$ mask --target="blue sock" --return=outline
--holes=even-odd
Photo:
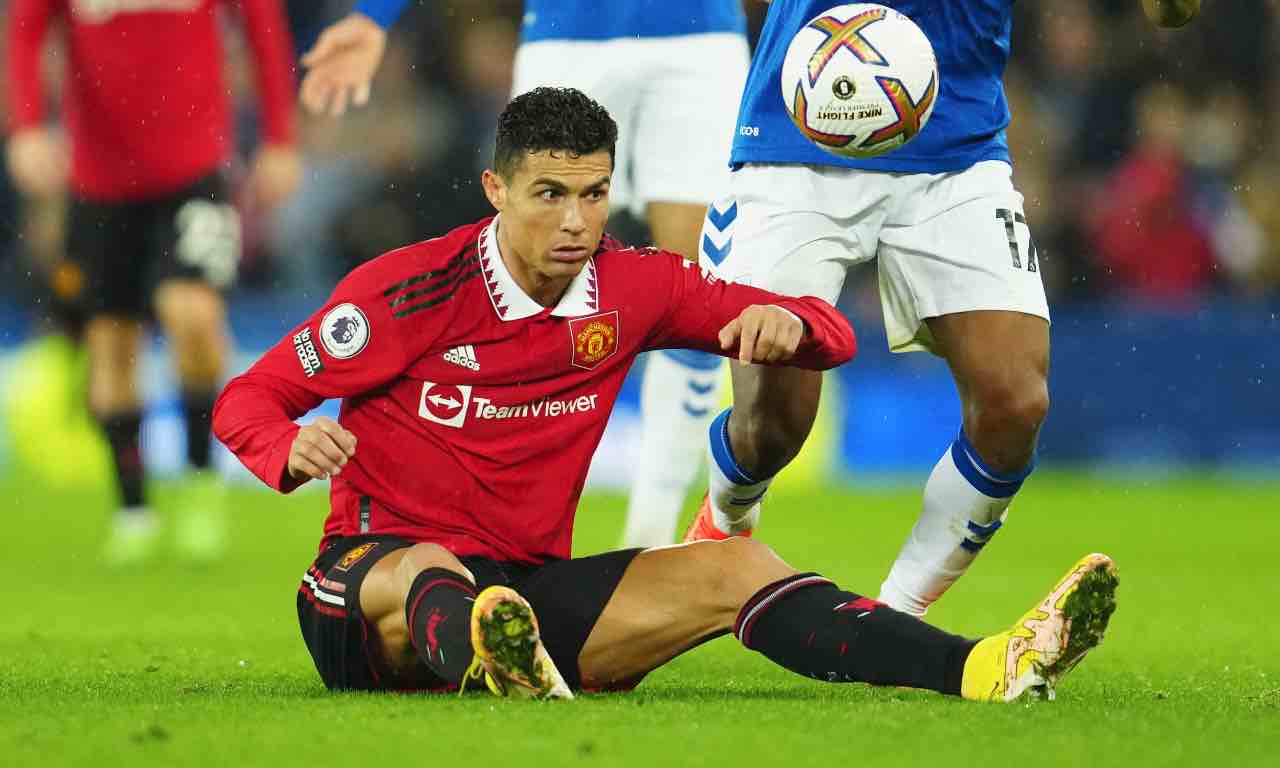
[[[727,425],[733,408],[728,408],[713,420],[708,431],[710,460],[709,473],[709,498],[715,524],[720,531],[727,534],[739,534],[754,528],[759,518],[761,502],[773,478],[755,479],[734,458]]]

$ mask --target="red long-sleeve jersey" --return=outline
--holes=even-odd
[[[690,348],[730,355],[719,348],[718,331],[750,304],[774,304],[802,318],[808,331],[791,364],[818,370],[848,361],[856,351],[853,331],[843,316],[818,298],[787,298],[755,288],[721,282],[673,253],[619,248],[609,241],[593,255],[554,308],[540,307],[518,287],[502,262],[495,232],[501,220],[487,219],[435,239],[387,253],[354,271],[340,283],[326,305],[225,388],[213,411],[214,432],[265,484],[287,493],[295,484],[287,473],[288,454],[299,427],[292,421],[328,398],[343,398],[339,421],[358,438],[355,455],[331,484],[331,511],[324,527],[324,538],[379,532],[443,545],[458,556],[481,555],[504,561],[535,562],[570,556],[573,516],[591,460],[621,385],[636,355],[650,348]]]
[[[41,75],[41,49],[52,19],[65,21],[68,56],[63,114],[71,141],[73,188],[79,196],[102,201],[146,199],[179,189],[215,170],[227,155],[233,126],[224,74],[224,56],[216,10],[220,0],[11,0],[8,30],[8,89],[12,131],[35,126],[44,119],[46,94]],[[293,47],[279,0],[237,0],[256,63],[256,85],[261,107],[264,140],[273,144],[293,141]]]

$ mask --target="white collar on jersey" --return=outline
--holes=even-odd
[[[545,308],[526,294],[515,281],[505,264],[499,250],[497,231],[500,217],[496,217],[479,235],[479,251],[482,270],[491,302],[499,318],[505,321],[524,319],[541,313]],[[588,260],[581,272],[575,277],[564,294],[551,312],[554,317],[575,317],[593,314],[598,311],[597,278],[593,255]]]

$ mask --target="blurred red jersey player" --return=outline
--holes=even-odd
[[[70,181],[68,255],[86,276],[79,300],[89,319],[85,333],[90,361],[90,407],[105,429],[115,459],[122,509],[107,547],[108,560],[133,561],[148,554],[156,538],[156,524],[145,503],[139,444],[141,409],[135,377],[144,319],[153,314],[172,339],[188,434],[188,459],[197,472],[189,486],[177,543],[192,556],[209,556],[221,547],[219,488],[209,469],[211,409],[226,357],[222,291],[235,279],[241,231],[222,176],[232,145],[232,113],[226,80],[218,0],[13,0],[8,7],[8,101],[12,124],[6,152],[10,171],[19,188],[32,198],[55,195]],[[292,125],[293,48],[279,0],[239,0],[238,5],[255,62],[264,144],[254,163],[253,188],[260,203],[268,206],[289,195],[302,173]],[[46,92],[41,75],[42,48],[55,20],[65,35],[66,66],[62,117],[69,140],[69,155],[58,135],[46,126]]]

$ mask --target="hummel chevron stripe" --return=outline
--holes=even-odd
[[[738,208],[735,200],[727,209],[722,212],[717,209],[714,204],[708,206],[707,218],[714,227],[721,232],[725,231],[726,227],[731,224],[736,220],[738,212]]]
[[[703,251],[712,262],[717,265],[724,261],[732,250],[732,238],[725,242],[724,247],[717,247],[711,239],[709,235],[704,234],[702,244]]]

